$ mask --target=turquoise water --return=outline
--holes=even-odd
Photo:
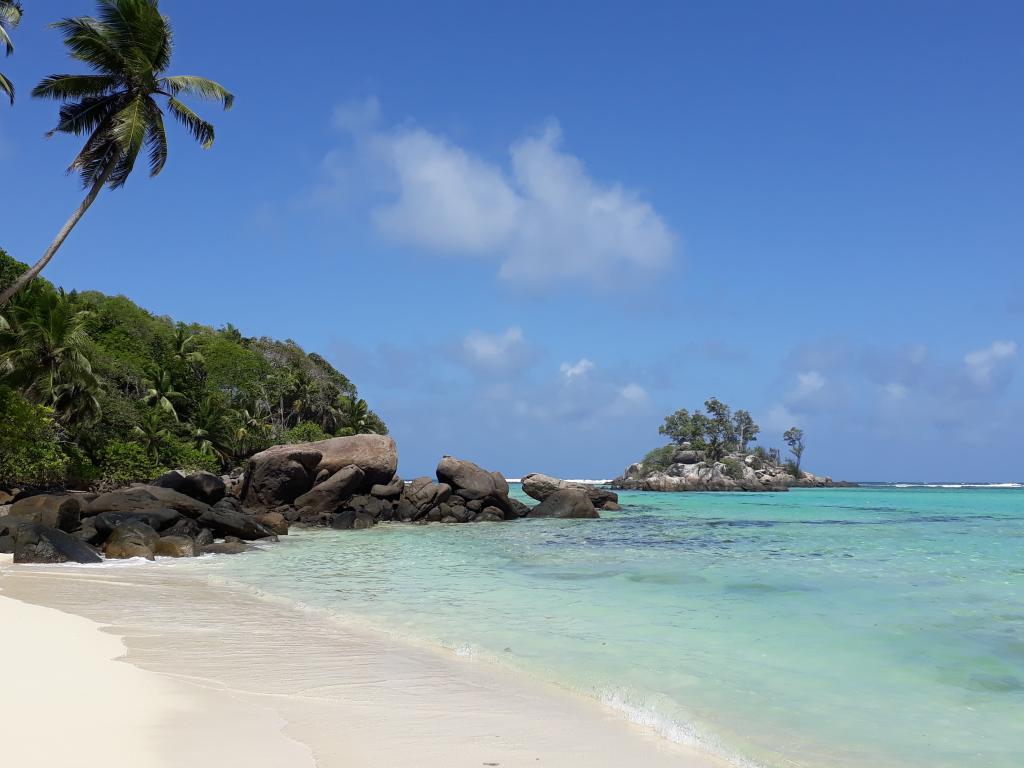
[[[456,526],[380,526],[369,531],[300,533],[261,555],[203,560],[195,566],[261,590],[375,625],[401,636],[435,642],[475,659],[496,661],[593,696],[673,740],[701,743],[745,766],[1018,768],[1024,764],[1024,490],[909,488],[795,490],[785,494],[622,494],[624,509],[595,521],[536,521]]]

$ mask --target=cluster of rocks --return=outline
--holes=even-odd
[[[667,468],[653,470],[644,466],[642,462],[631,464],[620,477],[612,481],[612,487],[620,489],[673,492],[678,491],[736,491],[773,492],[787,491],[793,487],[850,487],[854,484],[802,471],[799,478],[792,474],[788,468],[764,461],[751,454],[733,454],[720,461],[708,461],[702,452],[685,445],[675,451]]]
[[[17,499],[0,518],[0,553],[13,553],[15,563],[93,563],[101,561],[101,555],[113,559],[140,557],[152,560],[157,556],[190,557],[208,553],[236,553],[248,550],[248,541],[275,541],[278,535],[288,533],[288,523],[281,516],[243,508],[238,499],[227,495],[224,479],[206,472],[191,473],[169,472],[148,485],[139,485],[100,494],[80,493],[38,494]]]
[[[436,469],[435,478],[419,477],[407,483],[397,476],[397,451],[391,438],[375,435],[360,435],[305,444],[273,447],[252,457],[240,493],[243,504],[282,515],[289,522],[340,529],[364,529],[382,522],[437,523],[501,522],[527,517],[598,517],[595,506],[586,495],[581,503],[575,493],[532,508],[509,496],[509,485],[502,474],[484,469],[470,461],[444,455]]]
[[[486,470],[472,462],[445,455],[436,467],[436,478],[420,477],[407,483],[396,475],[398,459],[395,442],[388,436],[360,435],[300,444],[276,446],[251,457],[245,471],[220,478],[207,472],[170,472],[149,483],[98,494],[73,492],[25,496],[0,509],[0,552],[13,553],[15,563],[95,563],[105,558],[193,557],[203,554],[236,554],[250,549],[249,542],[275,541],[295,524],[343,529],[365,529],[383,522],[448,524],[510,521],[525,518],[599,518],[598,509],[619,509],[615,492],[538,474],[527,475],[522,484],[527,495],[541,503],[531,507],[510,496],[508,483],[501,473]]]

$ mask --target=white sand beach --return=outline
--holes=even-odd
[[[47,767],[81,764],[84,754],[109,766],[215,767],[231,765],[326,768],[496,766],[515,768],[531,766],[722,768],[724,761],[668,741],[629,723],[592,700],[444,652],[398,642],[303,613],[292,607],[191,579],[171,567],[23,567],[0,564],[0,625],[10,660],[0,700],[0,718],[18,738],[11,739],[4,756],[14,765]]]

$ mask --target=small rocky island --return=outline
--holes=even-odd
[[[658,432],[673,441],[669,444],[651,451],[639,462],[632,464],[610,484],[616,489],[670,492],[691,491],[786,491],[793,487],[850,487],[856,484],[816,475],[802,469],[800,465],[805,446],[804,430],[794,427],[784,433],[783,438],[793,458],[784,462],[778,448],[751,447],[761,431],[748,411],[731,409],[716,398],[708,398],[702,410],[679,410],[667,417]]]
[[[294,525],[342,530],[370,528],[380,523],[443,524],[502,522],[528,518],[598,518],[598,509],[618,509],[616,493],[533,473],[524,479],[524,491],[539,503],[532,507],[510,497],[506,477],[465,460],[445,455],[438,464],[434,478],[422,477],[406,482],[397,476],[398,456],[394,439],[384,435],[362,434],[305,443],[274,446],[252,456],[243,471],[220,477],[208,472],[168,472],[146,484],[138,484],[102,493],[73,492],[25,493],[0,508],[0,553],[13,553],[15,563],[98,563],[103,559],[189,557],[205,554],[237,554],[251,549],[250,542],[274,542]]]

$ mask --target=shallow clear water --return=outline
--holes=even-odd
[[[595,521],[543,521],[455,526],[381,526],[367,531],[299,533],[266,552],[234,558],[205,558],[187,567],[380,627],[404,637],[440,643],[462,654],[503,663],[600,699],[672,739],[703,744],[742,763],[764,766],[900,766],[1018,768],[1024,764],[1024,489],[862,488],[794,491],[784,494],[622,494],[624,509]]]

